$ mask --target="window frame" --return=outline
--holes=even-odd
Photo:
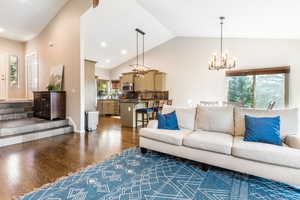
[[[226,77],[245,76],[253,76],[253,83],[254,97],[253,108],[257,107],[256,106],[256,102],[255,99],[256,99],[255,95],[256,79],[258,75],[269,75],[280,74],[284,74],[284,83],[285,81],[284,90],[284,99],[285,107],[288,107],[289,105],[289,82],[290,66],[281,66],[279,67],[274,67],[260,68],[250,69],[236,70],[232,70],[226,71]],[[228,91],[227,92],[227,99],[229,99],[229,87],[227,82]]]

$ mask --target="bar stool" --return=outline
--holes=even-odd
[[[166,103],[166,101],[164,100],[159,100],[156,107],[154,109],[154,116],[155,114],[154,118],[156,118],[157,114],[157,113],[161,113],[163,108],[163,105],[167,104]]]
[[[140,122],[142,123],[142,127],[144,127],[148,124],[149,120],[154,119],[154,101],[148,101],[147,104],[146,108],[137,109],[136,112],[136,117],[135,115],[136,121],[136,128],[138,128],[138,123]],[[139,116],[141,115],[141,120],[139,120]]]

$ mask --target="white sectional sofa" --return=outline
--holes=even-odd
[[[143,153],[148,149],[192,160],[206,164],[266,178],[294,185],[300,186],[300,137],[298,134],[298,109],[293,109],[272,111],[268,111],[227,107],[208,107],[198,106],[198,108],[179,108],[167,106],[163,108],[163,113],[168,113],[175,110],[177,115],[179,125],[181,129],[179,131],[158,129],[158,122],[155,120],[150,122],[148,127],[140,130],[140,146]],[[244,116],[247,115],[258,117],[280,116],[281,120],[281,130],[280,132],[284,145],[280,146],[262,143],[248,142],[243,141],[245,129]]]

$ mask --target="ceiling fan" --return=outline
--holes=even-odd
[[[96,8],[99,4],[100,0],[93,0],[93,8]]]

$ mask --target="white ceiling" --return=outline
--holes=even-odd
[[[154,16],[166,27],[177,36],[218,37],[220,33],[220,29],[218,16],[224,16],[228,19],[225,22],[224,32],[225,36],[230,37],[255,38],[269,38],[292,39],[300,39],[300,28],[299,24],[300,16],[300,0],[137,0],[140,4]]]
[[[90,9],[82,18],[82,28],[84,32],[84,51],[87,59],[94,60],[98,62],[97,66],[109,69],[114,67],[136,56],[136,34],[135,29],[139,28],[147,33],[145,40],[145,49],[146,51],[173,38],[173,36],[168,29],[167,29],[154,17],[137,3],[136,0],[105,0],[107,1],[102,1],[99,7],[95,9]],[[103,41],[108,45],[102,48],[101,44]],[[121,50],[128,52],[126,55],[122,55]]]
[[[3,33],[0,31],[0,37],[16,40],[22,41],[26,41],[31,39],[41,32],[43,29],[58,12],[65,4],[69,0],[0,0],[0,29],[4,29]]]
[[[91,9],[84,15],[85,43],[84,49],[86,57],[99,62],[98,66],[105,68],[112,68],[122,63],[135,56],[135,36],[134,29],[138,27],[146,31],[148,34],[146,38],[146,50],[153,48],[164,42],[177,36],[196,37],[220,37],[220,31],[219,16],[225,16],[224,37],[253,38],[299,39],[300,39],[300,28],[299,24],[300,16],[300,0],[189,0],[103,0],[97,9]],[[129,52],[125,56],[120,54],[121,49],[125,49]],[[101,47],[102,40],[108,44],[105,48]],[[110,63],[104,61],[109,59]]]

